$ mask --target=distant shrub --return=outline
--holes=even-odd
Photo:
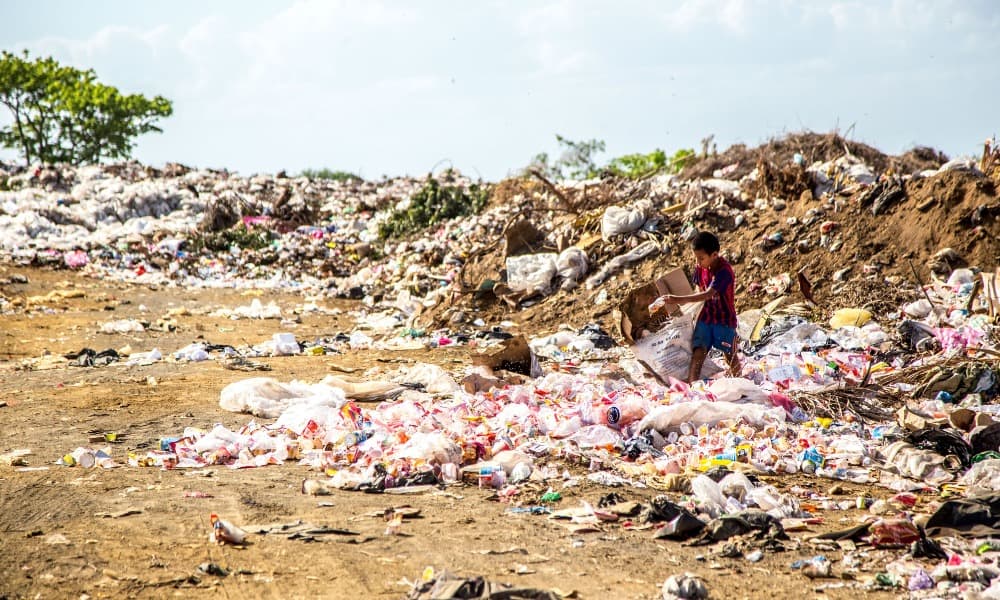
[[[326,168],[320,169],[304,169],[299,175],[311,179],[321,179],[344,182],[349,181],[364,181],[361,177],[355,174],[349,172],[337,170],[333,170]]]
[[[473,184],[467,189],[460,186],[442,185],[432,177],[423,187],[410,198],[409,206],[402,210],[393,211],[386,220],[379,225],[379,236],[384,239],[406,236],[452,218],[480,213],[489,201],[489,189]]]

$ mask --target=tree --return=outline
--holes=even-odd
[[[28,164],[33,162],[82,164],[99,162],[103,159],[126,159],[131,155],[136,137],[145,133],[162,131],[156,124],[158,119],[172,115],[172,102],[160,96],[148,98],[140,94],[123,94],[115,87],[99,83],[93,70],[82,70],[62,65],[50,57],[30,59],[26,50],[21,56],[5,51],[0,56],[0,103],[12,113],[12,125],[0,129],[0,145],[20,150]]]
[[[532,160],[528,167],[538,170],[548,177],[556,179],[583,179],[596,176],[599,172],[594,156],[605,150],[605,141],[594,139],[586,141],[572,141],[556,133],[556,139],[561,148],[561,153],[558,159],[550,163],[548,153],[537,154]]]

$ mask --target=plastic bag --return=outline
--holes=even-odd
[[[558,275],[567,281],[576,282],[583,278],[587,271],[588,267],[588,258],[586,253],[578,247],[570,246],[561,252],[556,260],[556,266]]]
[[[700,311],[703,303],[682,304],[682,315],[667,321],[659,331],[642,337],[632,348],[635,357],[664,381],[669,381],[670,378],[686,380],[689,373],[692,351],[691,342],[694,330],[694,320]],[[721,372],[722,368],[710,359],[706,359],[703,365],[700,378],[707,378]]]
[[[696,427],[702,425],[712,426],[723,420],[744,420],[755,427],[769,423],[785,421],[785,411],[777,407],[767,407],[755,404],[742,404],[720,401],[715,402],[699,400],[693,400],[656,408],[640,421],[638,431],[642,432],[652,429],[666,435],[669,431],[677,429],[682,423],[690,423]]]
[[[608,242],[613,236],[631,233],[641,228],[647,220],[651,207],[649,201],[640,201],[631,209],[618,206],[611,206],[606,209],[602,218],[602,238]]]
[[[623,440],[621,433],[604,425],[591,425],[582,428],[567,439],[574,442],[582,448],[607,447],[621,444]]]
[[[872,317],[872,313],[864,309],[843,308],[836,311],[830,320],[830,327],[836,330],[846,326],[861,327],[867,323]]]
[[[551,282],[557,271],[556,261],[558,256],[553,253],[543,253],[507,257],[506,264],[508,279],[507,283],[511,290],[528,294],[540,293],[547,296],[551,291]]]
[[[769,398],[768,393],[762,390],[750,380],[743,378],[720,378],[712,382],[708,387],[709,391],[719,400],[731,402],[744,401],[762,404],[769,404]]]
[[[300,353],[300,348],[298,343],[295,338],[294,334],[288,333],[275,333],[272,338],[273,349],[273,353],[278,356],[282,356],[295,355]]]
[[[593,289],[600,285],[610,277],[629,264],[641,260],[650,256],[660,249],[658,244],[652,241],[648,241],[641,244],[629,252],[618,256],[609,261],[596,273],[587,279],[586,286],[589,289]]]
[[[898,441],[889,445],[884,452],[886,468],[901,475],[937,485],[950,481],[955,477],[947,468],[958,468],[961,464],[957,457],[946,457],[929,450],[918,448],[904,441]]]
[[[975,490],[983,492],[993,492],[1000,491],[1000,459],[988,459],[974,464],[961,478],[961,483],[971,490]]]
[[[295,402],[338,407],[343,405],[346,401],[344,394],[340,389],[322,384],[309,385],[298,382],[283,384],[273,378],[260,377],[237,381],[225,387],[220,394],[220,408],[233,412],[245,412],[266,418],[278,418]]]
[[[423,385],[428,394],[446,394],[455,392],[461,389],[459,385],[448,372],[436,365],[419,363],[407,368],[401,369],[392,380],[404,383],[417,383]]]
[[[392,450],[393,457],[402,458],[440,465],[448,463],[460,463],[462,459],[462,448],[443,433],[434,432],[430,433],[420,432],[415,432],[405,444]]]
[[[705,475],[699,475],[691,481],[692,493],[698,499],[700,504],[699,508],[709,513],[713,517],[717,516],[723,510],[727,503],[718,483]]]
[[[119,334],[143,332],[145,328],[141,322],[133,319],[125,319],[103,323],[100,329],[100,333],[111,334]]]

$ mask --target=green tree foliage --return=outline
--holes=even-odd
[[[386,220],[379,225],[379,236],[383,239],[405,236],[449,219],[481,212],[489,200],[489,190],[473,184],[467,190],[460,186],[441,185],[433,176],[420,190],[411,196],[409,206],[405,209],[393,211]]]
[[[596,177],[605,173],[635,179],[661,172],[670,173],[678,173],[697,159],[693,149],[680,149],[669,158],[664,150],[657,149],[647,154],[638,153],[625,155],[611,159],[604,167],[598,164],[596,156],[605,151],[605,142],[601,140],[574,141],[557,134],[556,139],[560,147],[559,159],[552,161],[547,153],[537,154],[532,160],[528,168],[533,169],[552,179],[583,179]]]
[[[541,153],[535,156],[529,168],[537,169],[545,176],[556,179],[583,179],[595,176],[599,173],[596,161],[595,155],[605,151],[605,141],[594,139],[583,141],[572,141],[556,133],[556,139],[561,149],[559,158],[551,162],[548,153]]]
[[[162,131],[156,124],[159,119],[172,114],[172,102],[160,96],[148,98],[140,94],[123,94],[115,87],[99,83],[93,70],[82,70],[62,65],[50,57],[30,59],[26,50],[21,56],[5,51],[0,56],[0,103],[11,112],[13,124],[0,129],[0,145],[20,151],[27,162],[63,163],[78,164],[99,162],[103,159],[126,159],[131,155],[136,137],[145,133]]]
[[[355,174],[345,171],[324,168],[320,169],[304,169],[299,175],[311,179],[322,179],[336,181],[362,181],[362,178]]]
[[[604,169],[618,176],[633,179],[638,179],[656,173],[663,173],[674,174],[678,173],[686,166],[693,163],[696,158],[693,149],[680,149],[672,157],[668,158],[665,152],[659,148],[648,154],[637,153],[625,155],[612,159]]]

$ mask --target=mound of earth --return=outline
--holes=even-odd
[[[601,265],[647,238],[659,241],[662,252],[632,265],[593,290],[581,285],[511,307],[482,288],[505,279],[505,241],[501,239],[467,262],[462,277],[466,293],[429,314],[439,326],[454,318],[479,316],[490,322],[505,320],[531,325],[536,331],[553,330],[566,323],[577,328],[589,322],[598,322],[609,331],[615,331],[613,310],[630,290],[677,266],[690,269],[692,261],[685,234],[692,229],[718,232],[725,254],[737,270],[737,309],[756,308],[783,294],[797,295],[796,276],[801,271],[812,284],[814,298],[825,311],[863,303],[877,312],[893,310],[918,294],[917,279],[926,284],[935,273],[946,278],[949,269],[967,266],[994,269],[1000,256],[1000,203],[995,182],[975,171],[942,171],[932,177],[887,180],[885,186],[899,185],[898,198],[873,210],[872,197],[879,187],[857,186],[851,194],[816,199],[809,194],[758,208],[704,210],[689,220],[676,214],[662,213],[657,229],[613,244],[599,239],[602,208],[572,214],[546,212],[539,207],[525,213],[543,230],[553,231],[568,222],[573,235],[568,239],[538,239],[532,252],[555,251],[571,243],[584,246],[593,265]],[[631,197],[625,195],[606,204],[627,204]],[[738,212],[743,222],[737,225],[732,212]],[[551,195],[536,200],[542,205]],[[934,258],[943,253],[945,260]]]
[[[737,180],[749,174],[761,160],[776,165],[791,164],[796,154],[801,155],[807,165],[816,162],[825,162],[836,159],[846,154],[859,158],[880,173],[890,169],[900,174],[910,174],[927,169],[935,169],[948,161],[948,157],[941,152],[928,147],[918,146],[899,156],[890,156],[867,144],[846,139],[834,132],[823,134],[812,132],[800,132],[773,139],[755,148],[749,148],[743,144],[736,144],[719,154],[707,156],[682,172],[681,177],[690,180],[713,177],[717,171],[728,168],[723,177]]]

